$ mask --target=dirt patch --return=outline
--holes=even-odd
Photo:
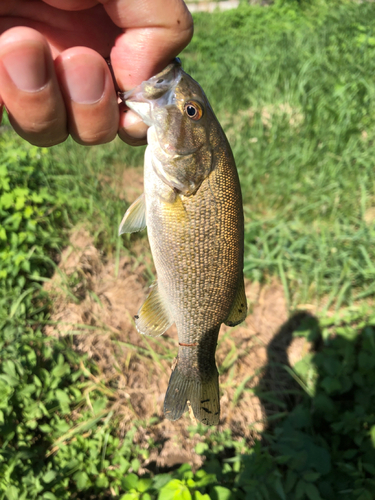
[[[120,199],[126,199],[127,202],[131,203],[137,199],[143,192],[143,166],[138,167],[127,167],[123,172],[122,177],[122,184],[123,188],[119,194]]]
[[[136,440],[145,447],[150,436],[157,445],[145,466],[152,463],[158,467],[171,467],[176,464],[189,462],[194,466],[200,466],[202,458],[194,452],[194,447],[202,438],[198,435],[191,435],[187,429],[192,423],[188,413],[174,424],[164,418],[163,403],[171,371],[171,366],[178,349],[177,333],[174,327],[161,337],[153,338],[140,335],[135,329],[133,318],[149,292],[145,269],[152,265],[151,257],[146,238],[137,240],[137,254],[143,257],[137,259],[130,255],[123,255],[116,264],[115,258],[105,262],[100,253],[93,245],[91,237],[83,228],[74,232],[71,237],[71,244],[62,254],[59,270],[46,287],[53,298],[53,325],[47,326],[46,333],[50,335],[73,334],[75,348],[95,360],[99,368],[101,380],[110,390],[113,407],[120,419],[119,433],[123,435],[132,424],[134,419],[147,420],[155,416],[155,423],[147,428],[139,428]],[[244,324],[234,328],[222,327],[217,350],[217,360],[220,372],[221,402],[221,418],[219,430],[230,428],[234,437],[240,439],[244,437],[251,444],[264,428],[265,409],[254,391],[264,374],[270,355],[269,348],[275,336],[288,317],[287,308],[282,286],[275,281],[263,287],[258,283],[246,282],[246,291],[250,313]],[[298,338],[294,344],[291,340],[284,350],[291,366],[300,358],[303,349]]]

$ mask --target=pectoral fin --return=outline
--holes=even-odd
[[[146,226],[146,219],[145,198],[143,193],[128,209],[125,214],[120,224],[119,229],[119,235],[126,233],[130,233],[137,232],[143,230]]]
[[[244,321],[246,317],[247,313],[247,304],[243,279],[241,279],[241,282],[236,294],[232,307],[228,316],[225,322],[226,326],[235,326]]]
[[[135,317],[136,327],[141,334],[152,336],[161,336],[174,322],[169,311],[164,299],[159,292],[157,282],[151,288],[151,290],[146,300]]]

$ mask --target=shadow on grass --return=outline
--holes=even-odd
[[[222,484],[229,483],[236,468],[238,472],[235,481],[239,493],[246,499],[318,499],[372,500],[375,496],[375,313],[349,309],[340,316],[319,319],[309,313],[299,312],[291,317],[281,328],[268,347],[268,361],[262,378],[256,390],[266,414],[267,427],[260,439],[247,453],[223,460],[224,464],[233,464],[226,477],[224,472],[226,465],[220,469]],[[303,337],[313,345],[309,352],[292,367],[289,362],[288,351],[294,337]],[[206,470],[218,473],[217,457],[210,457],[206,464]]]
[[[267,364],[263,372],[263,375],[256,389],[256,393],[262,402],[263,410],[267,420],[267,426],[272,426],[271,422],[277,419],[280,412],[291,411],[301,400],[303,395],[301,386],[293,376],[294,373],[289,361],[289,352],[292,342],[295,338],[295,333],[307,327],[314,333],[314,337],[321,334],[317,318],[306,312],[297,312],[282,325],[277,333],[269,344],[267,350]],[[312,348],[316,350],[316,344]]]

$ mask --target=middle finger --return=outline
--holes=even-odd
[[[113,140],[117,133],[119,121],[119,113],[117,97],[110,71],[104,59],[94,50],[84,47],[76,47],[67,50],[60,54],[55,61],[57,74],[68,114],[68,128],[71,135],[78,143],[86,145],[101,144]]]

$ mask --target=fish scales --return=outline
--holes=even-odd
[[[150,125],[145,160],[145,183],[144,204],[148,235],[157,274],[157,289],[153,289],[136,317],[139,332],[154,335],[163,333],[161,329],[175,322],[177,328],[179,344],[177,363],[172,373],[163,408],[168,419],[177,420],[187,408],[187,400],[191,404],[195,417],[207,425],[219,423],[220,408],[217,367],[214,360],[219,330],[222,323],[235,324],[243,320],[246,314],[246,301],[243,284],[243,237],[244,227],[241,191],[238,176],[230,146],[203,92],[195,81],[176,63],[148,81],[147,90],[133,92],[126,102]],[[186,106],[197,102],[204,109],[204,127],[189,130],[196,125],[186,118]],[[162,80],[161,75],[171,80],[165,93],[152,91],[152,83]],[[130,225],[131,207],[122,222],[123,229]],[[152,98],[167,101],[162,110],[157,107]]]

